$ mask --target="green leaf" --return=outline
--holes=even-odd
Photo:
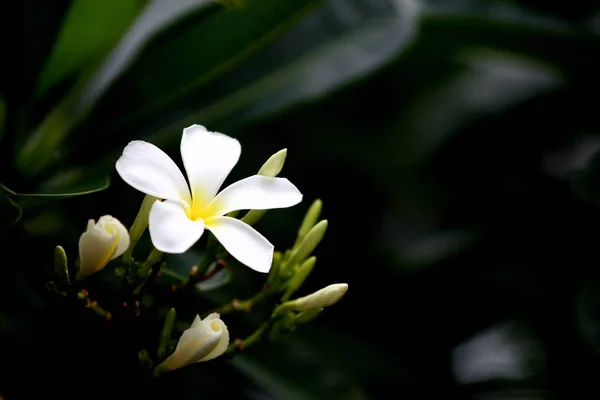
[[[71,76],[77,76],[74,83],[67,94],[49,111],[35,129],[26,136],[22,135],[17,139],[17,154],[15,158],[15,166],[24,176],[33,177],[59,158],[60,147],[69,133],[87,114],[91,108],[91,104],[84,104],[80,101],[101,60],[105,57],[146,2],[145,0],[126,0],[118,2],[102,2],[84,1],[74,2],[68,13],[60,32],[55,46],[52,51],[40,76],[36,93],[38,97],[54,85]]]
[[[146,44],[148,38],[180,16],[191,9],[205,4],[204,0],[192,0],[191,2],[173,3],[154,2],[149,5],[130,28],[124,37],[108,56],[105,55],[110,48],[99,53],[93,61],[81,66],[78,77],[68,93],[64,97],[45,117],[32,133],[18,141],[18,154],[16,158],[16,165],[20,172],[27,176],[34,176],[62,156],[64,149],[60,147],[71,131],[87,117],[98,99],[102,96],[113,81],[129,64],[137,55],[139,48]],[[99,61],[106,56],[106,61],[100,65]],[[146,2],[139,1],[139,9]],[[89,132],[86,132],[86,139],[89,139]],[[116,34],[114,40],[119,39]]]
[[[200,282],[195,286],[201,291],[207,291],[217,289],[222,287],[226,285],[230,282],[232,278],[232,274],[230,269],[225,268],[217,272],[212,276],[204,281]]]
[[[362,384],[387,371],[394,366],[394,359],[388,354],[382,353],[368,344],[359,341],[348,335],[321,327],[317,322],[313,321],[296,332],[283,335],[277,340],[258,345],[254,348],[250,348],[234,358],[231,364],[237,369],[250,377],[267,390],[273,398],[292,399],[371,399],[370,394]],[[377,359],[376,363],[370,362]]]
[[[111,183],[108,175],[104,175],[95,178],[82,169],[71,169],[59,173],[38,188],[39,192],[35,193],[24,193],[16,192],[0,184],[0,188],[14,196],[19,205],[24,208],[29,208],[40,205],[45,204],[50,201],[58,200],[95,193],[107,189]]]
[[[120,76],[96,107],[93,117],[79,131],[102,130],[104,138],[97,146],[110,146],[112,150],[117,142],[133,135],[140,137],[149,134],[145,127],[151,119],[157,117],[172,120],[190,108],[187,96],[198,94],[201,88],[205,98],[214,98],[214,94],[206,92],[206,86],[245,63],[258,52],[281,36],[323,1],[321,0],[255,0],[246,2],[239,10],[218,6],[210,12],[203,11],[189,16],[185,21],[160,35],[150,43],[126,72]],[[114,135],[115,141],[105,141],[107,135]],[[116,111],[115,104],[120,104]]]
[[[21,207],[17,204],[9,197],[9,193],[5,192],[0,186],[0,228],[4,228],[9,227],[17,223],[20,219],[22,215],[22,211]]]
[[[163,106],[197,90],[216,78],[232,70],[282,34],[323,0],[292,0],[284,2],[277,0],[253,0],[240,9],[228,9],[216,5],[207,12],[203,10],[187,18],[184,24],[176,26],[150,43],[128,70],[114,82],[96,77],[91,78],[91,87],[86,88],[84,82],[78,82],[77,90],[67,96],[63,101],[38,128],[31,139],[24,142],[17,159],[18,169],[25,175],[35,175],[52,163],[58,156],[57,152],[66,137],[87,115],[100,95],[104,96],[102,101],[93,108],[95,117],[79,130],[86,133],[80,137],[87,145],[94,144],[100,153],[109,145],[113,151],[119,140],[126,140],[139,129],[143,129],[142,124],[136,124],[136,129],[126,128],[126,135],[111,128],[105,129],[107,121],[129,121],[154,115]],[[107,84],[114,85],[105,93]],[[109,137],[107,132],[112,132],[116,137]],[[115,69],[124,66],[114,64]],[[90,74],[94,71],[85,71]]]
[[[56,40],[56,44],[48,58],[37,83],[37,95],[40,96],[53,86],[66,78],[83,71],[90,63],[98,61],[109,51],[122,35],[146,3],[146,0],[121,0],[114,2],[90,1],[75,1],[69,10]]]
[[[207,99],[208,103],[193,108],[193,112],[187,114],[152,135],[149,140],[167,144],[173,132],[198,121],[207,124],[225,123],[229,125],[267,116],[301,101],[314,100],[326,95],[348,83],[356,80],[384,65],[399,54],[410,42],[415,30],[418,13],[407,1],[383,1],[374,6],[363,0],[346,0],[342,1],[329,1],[306,17],[277,43],[251,60],[245,65],[217,83],[218,87],[211,91],[219,95]]]
[[[283,2],[276,0],[249,0],[242,9],[229,9],[225,8],[183,31],[169,40],[157,41],[143,53],[129,71],[124,74],[115,85],[109,94],[117,95],[126,112],[135,111],[132,115],[153,113],[162,105],[196,90],[217,77],[233,69],[267,44],[281,35],[322,0],[290,0]],[[133,104],[138,110],[127,110],[129,100],[136,100]],[[160,85],[156,81],[156,75],[161,75]],[[105,100],[109,103],[113,97],[109,95]]]

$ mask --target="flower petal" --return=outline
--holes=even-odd
[[[299,203],[302,199],[302,195],[296,187],[288,180],[284,178],[267,177],[258,175],[254,175],[234,183],[226,188],[217,195],[209,205],[204,215],[220,216],[236,210],[263,210],[289,207]]]
[[[228,329],[224,322],[220,319],[218,313],[212,313],[205,318],[202,322],[216,332],[219,332],[221,336],[218,343],[215,348],[201,359],[197,362],[202,362],[211,360],[221,355],[226,351],[229,344],[230,339]]]
[[[201,236],[204,230],[204,224],[202,220],[193,221],[189,219],[183,206],[180,202],[165,200],[167,201],[156,201],[150,209],[149,218],[149,230],[151,239],[154,246],[158,250],[166,253],[177,254],[183,253],[196,243]]]
[[[158,198],[172,200],[183,200],[189,204],[191,200],[189,189],[184,177],[180,170],[171,158],[159,148],[150,143],[142,141],[132,141],[125,148],[122,155],[116,162],[116,169],[123,180],[131,186],[140,191]]]
[[[113,232],[116,234],[117,242],[115,251],[111,259],[114,259],[120,256],[126,251],[129,246],[130,242],[130,237],[127,228],[117,219],[109,215],[105,215],[100,217],[98,221],[98,225],[108,232]]]
[[[205,207],[214,197],[228,175],[239,159],[241,152],[240,143],[235,139],[220,133],[207,131],[205,127],[197,124],[184,129],[180,147],[183,161],[191,188],[193,200],[201,208]]]
[[[208,326],[202,324],[195,328],[187,329],[182,335],[173,354],[162,363],[158,368],[171,370],[183,367],[191,363],[197,362],[210,353],[218,346],[221,336],[221,332],[216,332]]]
[[[118,240],[115,234],[110,234],[100,226],[96,225],[94,220],[89,220],[87,230],[80,236],[79,245],[80,268],[76,279],[80,279],[84,277],[100,270],[104,267],[113,256],[117,247]]]
[[[212,232],[218,240],[229,253],[241,263],[259,272],[265,273],[269,271],[271,266],[274,246],[271,243],[253,228],[237,219],[229,217],[216,217],[205,220],[206,228]]]
[[[200,319],[199,315],[196,315],[196,316],[193,322],[192,323],[191,328],[198,328],[199,326],[202,322],[201,317]]]

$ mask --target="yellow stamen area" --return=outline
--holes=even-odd
[[[105,232],[109,234],[114,236],[113,240],[106,254],[95,267],[94,270],[98,270],[105,266],[110,260],[114,254],[119,240],[119,231],[113,226],[108,225],[104,227]]]
[[[200,220],[205,220],[215,216],[216,202],[212,201],[207,204],[200,200],[200,196],[197,195],[197,192],[194,192],[192,203],[191,207],[186,207],[186,214],[188,218],[194,221]]]

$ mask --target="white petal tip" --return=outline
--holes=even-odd
[[[274,247],[271,247],[270,251],[270,255],[267,259],[266,257],[262,260],[259,262],[252,263],[252,265],[246,265],[255,271],[261,273],[269,273],[272,265]]]
[[[193,131],[207,131],[206,127],[202,125],[197,124],[193,124],[183,129],[184,134],[189,133]]]

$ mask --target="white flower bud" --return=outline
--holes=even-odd
[[[283,304],[281,307],[297,311],[303,311],[322,308],[330,306],[338,302],[348,290],[348,285],[344,283],[342,284],[332,284],[311,294]]]
[[[123,254],[129,246],[130,240],[128,231],[119,220],[109,215],[105,215],[100,218],[97,223],[92,219],[88,221],[87,230],[80,236],[79,245],[80,268],[76,278],[80,280],[93,273],[103,269],[109,261]]]
[[[212,313],[202,320],[197,315],[190,328],[189,327],[182,335],[173,354],[157,367],[155,371],[155,375],[168,371],[184,367],[192,363],[208,361],[213,359],[224,353],[229,344],[229,333],[227,327],[217,313]]]

